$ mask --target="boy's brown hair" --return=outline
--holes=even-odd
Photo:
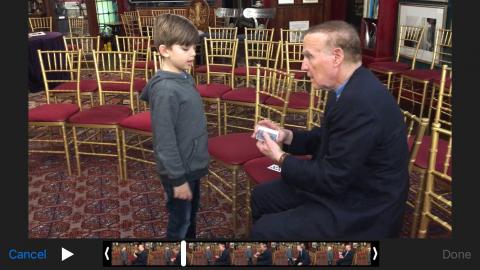
[[[153,39],[155,47],[157,48],[161,45],[168,47],[170,47],[175,44],[189,46],[197,44],[199,40],[199,36],[197,28],[186,18],[182,16],[171,14],[163,14],[156,17],[153,32]]]

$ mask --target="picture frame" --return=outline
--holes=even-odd
[[[294,0],[278,0],[278,5],[287,4],[294,4]]]
[[[314,3],[318,3],[318,0],[303,0],[303,2],[301,3],[305,4]]]
[[[408,3],[403,2],[399,4],[397,30],[397,41],[400,30],[400,26],[403,25],[419,26],[424,27],[424,34],[422,38],[417,56],[417,61],[427,63],[431,63],[433,56],[434,44],[437,32],[437,29],[446,27],[447,8],[447,4],[438,3],[434,4]],[[408,48],[402,47],[400,53],[402,56],[413,57],[414,52],[414,48]]]

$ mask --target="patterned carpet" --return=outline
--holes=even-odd
[[[82,176],[67,176],[64,158],[60,155],[30,154],[29,162],[29,238],[164,238],[166,233],[167,215],[164,191],[153,166],[133,162],[129,162],[129,177],[127,181],[119,182],[117,178],[117,162],[112,158],[82,157]],[[233,238],[231,221],[231,207],[228,201],[217,195],[207,196],[206,188],[201,186],[201,204],[197,218],[197,238],[202,239],[210,239]],[[239,196],[240,205],[237,237],[245,237],[247,233],[247,219],[244,196]],[[450,238],[450,234],[438,226],[432,225],[429,231],[428,238]],[[29,108],[34,107],[45,102],[43,92],[29,95]],[[406,211],[402,238],[409,237],[409,229],[412,217],[410,209]],[[242,172],[239,177],[240,181],[240,190],[245,190],[246,175]],[[216,128],[212,126],[208,130],[211,136],[216,135]],[[418,177],[414,174],[411,179],[414,185],[417,181]],[[74,168],[74,155],[71,159]]]

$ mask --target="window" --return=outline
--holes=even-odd
[[[99,28],[99,31],[102,32],[104,31],[106,24],[114,23],[119,21],[117,2],[116,0],[96,0],[96,9]]]

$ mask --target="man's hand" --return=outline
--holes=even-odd
[[[255,127],[254,133],[252,134],[252,138],[255,138],[258,128],[259,125],[264,126],[271,129],[277,130],[279,133],[276,142],[280,144],[283,143],[288,145],[291,144],[292,138],[293,138],[293,134],[290,130],[279,128],[281,127],[277,124],[267,119],[258,122],[258,123]]]
[[[179,186],[173,188],[174,194],[174,198],[180,199],[183,200],[189,200],[189,202],[192,198],[192,193],[189,186],[188,182],[185,182],[185,183]]]
[[[279,160],[281,156],[284,152],[283,152],[278,144],[270,138],[270,137],[267,133],[263,133],[264,141],[257,141],[256,145],[259,150],[266,156],[273,160],[273,161],[278,163]]]

